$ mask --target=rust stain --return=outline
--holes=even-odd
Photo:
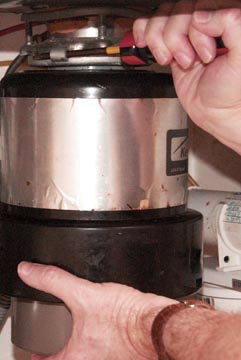
[[[26,181],[26,186],[30,186],[31,184],[31,182],[30,181]]]
[[[170,208],[171,207],[169,202],[167,202],[167,208]]]
[[[206,206],[209,206],[210,205],[210,201],[209,200],[206,204]]]

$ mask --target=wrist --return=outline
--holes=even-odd
[[[192,116],[191,117],[197,124],[199,126],[216,138],[222,143],[236,152],[241,155],[240,133],[241,123],[241,104],[238,104],[229,109],[224,108],[208,111],[207,111],[206,115],[198,119],[198,117]]]
[[[132,317],[131,324],[129,322],[129,338],[131,339],[131,343],[135,346],[136,353],[143,355],[143,359],[150,359],[157,360],[157,353],[154,347],[151,334],[152,325],[154,320],[158,314],[165,308],[170,305],[179,303],[175,300],[151,294],[145,294],[145,298],[143,298],[143,302],[139,309],[136,317]]]

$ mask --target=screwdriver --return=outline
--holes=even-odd
[[[82,57],[95,56],[119,56],[123,64],[131,66],[143,66],[150,65],[156,62],[154,57],[148,47],[140,48],[135,45],[135,41],[132,32],[127,32],[122,38],[119,45],[115,46],[111,46],[103,48],[97,48],[78,50],[66,50],[66,58]],[[219,37],[217,40],[217,56],[225,55],[228,51],[224,46],[222,41]],[[40,60],[45,60],[50,59],[50,53],[38,54],[40,55],[35,56],[35,59]]]

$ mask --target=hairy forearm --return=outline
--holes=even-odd
[[[241,315],[231,315],[216,311],[199,308],[193,309],[185,309],[172,316],[165,325],[163,336],[163,341],[166,350],[171,357],[176,360],[218,360],[216,359],[222,360],[233,359],[237,360],[241,359]]]

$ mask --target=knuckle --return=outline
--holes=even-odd
[[[139,17],[141,18],[136,19],[133,24],[133,30],[138,32],[139,31],[143,31],[145,28],[148,22],[148,19],[143,17]]]
[[[54,283],[58,276],[57,273],[56,268],[53,266],[47,266],[42,272],[40,281],[41,281],[42,284],[51,283],[51,284]]]
[[[241,25],[241,9],[237,8],[230,8],[232,9],[228,9],[224,10],[224,15],[230,23],[237,22]]]
[[[157,34],[161,34],[163,31],[168,21],[166,17],[159,16],[155,16],[153,17],[152,17],[148,24],[148,29],[149,31]]]
[[[133,30],[134,32],[138,32],[141,27],[142,29],[142,23],[140,19],[136,19],[133,24]]]

